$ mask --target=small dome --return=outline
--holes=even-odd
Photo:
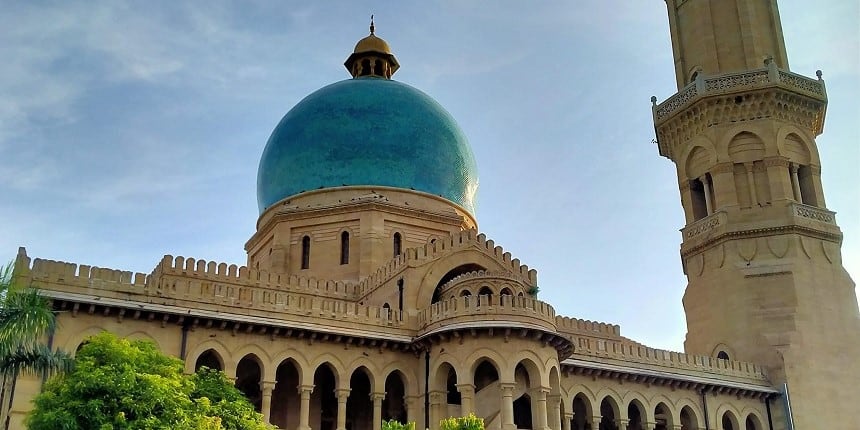
[[[258,204],[261,213],[282,199],[307,191],[323,188],[347,186],[385,186],[416,190],[443,197],[474,216],[474,200],[478,185],[477,170],[471,149],[463,133],[451,115],[428,95],[406,84],[384,78],[364,77],[337,82],[314,92],[301,101],[286,114],[271,134],[262,156],[258,172],[257,185]]]
[[[373,34],[371,34],[366,37],[358,41],[353,52],[355,53],[376,52],[387,54],[392,54],[391,49],[387,42],[381,38],[378,37]]]

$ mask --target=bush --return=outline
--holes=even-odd
[[[482,418],[479,418],[470,413],[467,417],[453,417],[441,420],[440,422],[440,428],[443,430],[484,430],[484,423]]]
[[[399,422],[395,420],[390,420],[388,421],[383,421],[382,426],[382,430],[415,430],[415,422],[408,422],[405,424]]]

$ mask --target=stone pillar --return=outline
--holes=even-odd
[[[573,413],[564,413],[562,416],[562,430],[572,430],[571,427],[571,422],[573,418]]]
[[[502,395],[501,402],[501,426],[503,430],[516,430],[516,427],[514,423],[513,402],[513,391],[516,387],[516,383],[500,383],[500,387]]]
[[[596,415],[591,418],[591,428],[596,430],[597,429],[598,429],[600,424],[602,420],[602,416],[600,415]]]
[[[347,402],[347,400],[351,391],[349,388],[341,388],[334,390],[337,398],[337,407],[336,430],[345,430]]]
[[[754,166],[752,162],[747,162],[743,164],[746,171],[748,186],[750,197],[750,206],[754,207],[758,205],[758,200],[757,196],[756,185],[753,170]]]
[[[615,421],[617,425],[619,430],[627,430],[629,423],[629,419],[624,418],[622,419],[616,419]]]
[[[407,395],[405,398],[405,404],[407,411],[407,421],[412,422],[419,423],[423,418],[423,401],[421,396],[411,396]],[[419,428],[428,428],[425,422],[425,426]]]
[[[382,429],[382,403],[385,397],[385,392],[376,392],[369,395],[372,401],[373,409],[373,429]]]
[[[799,166],[795,163],[790,163],[790,174],[793,192],[795,202],[796,201],[802,203],[802,196],[799,183],[799,179],[798,174]]]
[[[461,416],[466,416],[471,413],[475,412],[474,400],[475,394],[475,386],[472,384],[457,384],[456,386],[461,396]]]
[[[561,416],[561,395],[548,395],[547,398],[549,414],[548,415],[548,427],[553,430],[561,430],[562,423]]]
[[[261,381],[259,384],[261,390],[262,398],[261,413],[265,422],[270,424],[271,404],[272,398],[272,394],[276,384],[276,382],[265,381]]]
[[[432,391],[429,393],[430,397],[430,423],[426,423],[426,428],[433,429],[437,429],[440,421],[443,417],[442,407],[443,401],[447,393],[443,391]]]
[[[772,201],[783,200],[789,200],[793,199],[794,191],[793,187],[794,181],[790,171],[790,163],[786,157],[770,157],[764,159],[764,165],[767,173]]]
[[[646,430],[655,430],[656,428],[656,423],[652,422],[647,422],[643,424],[643,429]]]
[[[733,164],[729,162],[716,165],[711,171],[712,186],[714,197],[714,209],[718,210],[723,207],[734,206],[738,206],[738,200],[734,181]]]
[[[300,395],[300,409],[298,430],[310,430],[309,422],[310,404],[310,400],[311,394],[314,388],[314,385],[301,385],[297,388]]]
[[[540,387],[534,390],[534,399],[533,401],[535,413],[537,417],[537,422],[533,424],[535,430],[548,430],[549,428],[547,424],[548,413],[547,404],[547,395],[550,390],[545,387]]]
[[[708,215],[712,214],[714,209],[713,208],[713,202],[711,196],[711,185],[708,179],[708,175],[702,175],[699,179],[703,186],[706,205],[706,211]]]

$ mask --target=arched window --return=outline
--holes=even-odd
[[[302,239],[302,250],[301,269],[309,269],[310,251],[310,237],[305,235]]]
[[[723,351],[719,351],[718,355],[717,353],[717,358],[720,359],[725,360],[729,360],[730,358],[727,352]]]
[[[401,254],[402,250],[402,238],[400,232],[395,232],[393,238],[393,254],[394,256],[398,256]]]
[[[492,289],[486,286],[485,286],[480,289],[478,294],[481,295],[492,295],[493,293]]]
[[[349,233],[345,231],[341,233],[341,247],[340,260],[340,264],[343,265],[349,264]]]
[[[361,71],[360,76],[366,76],[370,75],[372,71],[371,68],[371,64],[369,60],[368,59],[364,59],[361,63]]]

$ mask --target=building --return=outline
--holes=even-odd
[[[345,64],[353,78],[316,91],[290,111],[272,133],[259,168],[258,195],[261,213],[256,232],[245,245],[249,257],[245,267],[166,255],[148,275],[31,258],[22,249],[16,275],[42,289],[64,313],[51,343],[72,352],[90,335],[102,330],[155,341],[163,351],[184,358],[189,372],[202,365],[223,369],[272,422],[286,429],[377,429],[381,419],[409,420],[433,429],[440,418],[474,412],[485,419],[488,428],[593,429],[790,429],[850,429],[849,408],[857,402],[858,313],[853,285],[839,262],[840,232],[825,204],[814,137],[822,131],[826,101],[824,83],[789,72],[774,1],[719,2],[668,0],[670,27],[675,52],[678,93],[653,107],[660,153],[676,162],[682,206],[687,216],[680,256],[689,280],[684,302],[688,322],[687,353],[656,350],[621,336],[618,326],[558,316],[550,305],[534,298],[538,274],[478,232],[473,209],[477,180],[469,146],[453,119],[426,94],[390,79],[400,66],[387,44],[372,33],[358,43]],[[40,382],[21,379],[15,399],[16,424]]]

